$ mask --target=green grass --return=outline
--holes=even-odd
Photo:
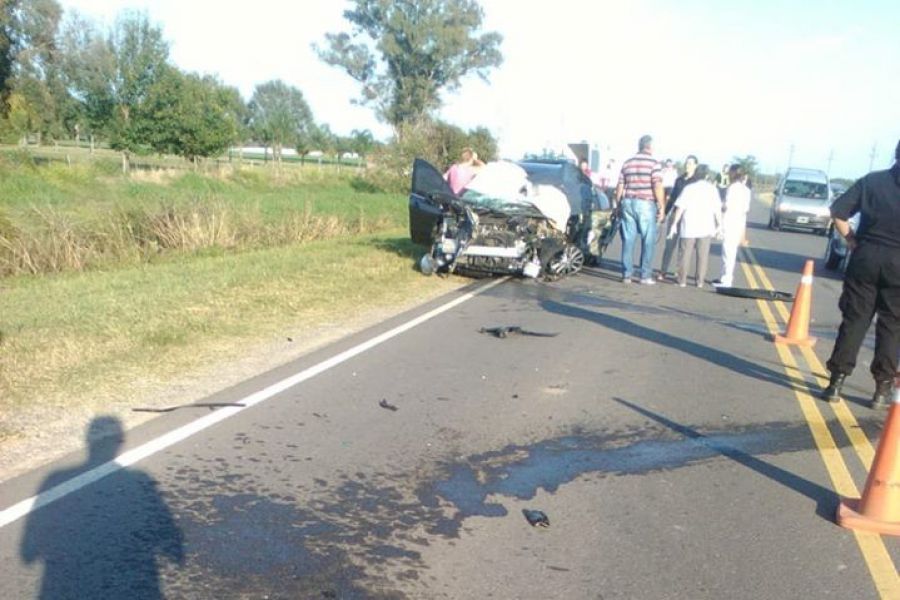
[[[87,270],[170,260],[173,254],[213,254],[223,251],[246,251],[350,234],[363,234],[405,227],[408,216],[404,194],[366,193],[354,188],[354,170],[310,167],[279,168],[249,167],[220,169],[208,172],[177,170],[137,171],[126,177],[118,173],[112,159],[97,158],[89,162],[36,164],[22,151],[0,151],[0,241],[0,276]]]
[[[162,169],[121,176],[115,154],[78,155],[78,161],[35,161],[33,153],[0,148],[0,350],[0,440],[28,434],[16,429],[16,412],[70,407],[103,410],[104,401],[119,398],[140,381],[167,382],[243,356],[251,347],[286,334],[300,337],[325,323],[343,323],[372,310],[387,310],[458,287],[463,280],[422,277],[413,267],[421,251],[407,240],[407,202],[404,194],[364,193],[353,188],[353,170],[309,166],[278,169],[258,167],[201,171]]]
[[[192,258],[111,271],[67,274],[50,277],[12,277],[0,282],[0,412],[44,402],[54,405],[75,405],[111,394],[135,379],[176,377],[229,357],[238,357],[248,346],[275,335],[298,335],[322,322],[340,322],[365,310],[387,308],[458,287],[460,280],[422,277],[414,268],[414,258],[422,251],[411,244],[402,229],[375,235],[319,241],[300,246]]]

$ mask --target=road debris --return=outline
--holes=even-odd
[[[793,294],[774,290],[727,287],[716,287],[716,293],[729,296],[751,299],[759,299],[775,301],[793,302],[794,298]]]
[[[501,327],[486,328],[482,327],[478,332],[489,334],[502,339],[512,335],[520,335],[540,337],[554,337],[558,335],[558,333],[543,333],[526,330],[518,326],[499,326]]]
[[[146,407],[131,408],[133,412],[146,412],[161,413],[170,412],[184,408],[206,408],[213,410],[217,408],[230,407],[245,407],[246,405],[242,403],[229,403],[223,402],[219,403],[215,402],[202,402],[200,403],[186,404],[160,408]]]
[[[522,509],[522,512],[529,524],[533,526],[548,527],[551,525],[548,517],[543,511],[527,509]]]
[[[398,407],[389,403],[388,403],[386,399],[382,399],[379,403],[379,406],[386,409],[393,411],[397,411]]]

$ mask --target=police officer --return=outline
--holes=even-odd
[[[852,253],[847,269],[839,305],[843,317],[831,357],[826,364],[831,374],[829,385],[822,393],[823,398],[832,402],[838,402],[843,381],[854,369],[858,352],[874,315],[878,316],[875,333],[875,355],[870,369],[875,379],[876,389],[871,404],[872,408],[883,408],[890,404],[900,348],[900,142],[895,150],[895,162],[891,169],[869,173],[857,182],[832,205],[831,212],[835,229],[845,238]],[[856,213],[861,215],[858,231],[854,233],[848,225],[848,219]]]

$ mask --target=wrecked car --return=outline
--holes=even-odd
[[[476,276],[501,275],[520,275],[533,278],[552,279],[576,273],[588,262],[597,261],[612,237],[612,214],[605,196],[598,194],[589,181],[574,164],[563,160],[498,161],[485,165],[460,195],[454,194],[440,172],[425,160],[415,159],[409,202],[410,234],[412,241],[429,249],[418,263],[424,274],[456,272]]]

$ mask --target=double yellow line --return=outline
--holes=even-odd
[[[860,493],[820,409],[822,403],[815,398],[806,374],[798,365],[792,347],[780,344],[774,344],[786,374],[793,382],[794,393],[838,496],[852,498],[859,497]],[[873,533],[853,531],[879,595],[887,599],[900,599],[900,580],[897,570],[881,536]],[[874,455],[874,449],[845,402],[831,404],[839,423],[866,472],[870,470]],[[751,288],[773,290],[773,286],[749,247],[743,247],[744,259],[740,264]],[[789,318],[789,312],[783,303],[757,300],[757,305],[771,335],[782,332],[781,322],[786,323]],[[828,383],[825,369],[816,355],[810,347],[801,346],[796,348],[804,359],[813,383],[820,389]],[[780,317],[780,321],[773,315],[772,305]]]

